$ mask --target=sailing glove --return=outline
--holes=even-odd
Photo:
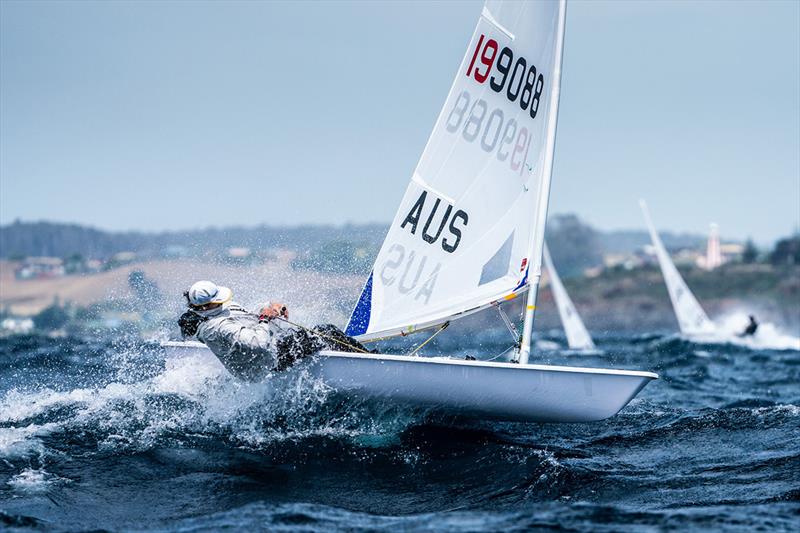
[[[196,335],[199,326],[205,319],[189,309],[179,317],[178,324],[183,338],[192,337]]]

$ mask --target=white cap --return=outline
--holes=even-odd
[[[211,304],[222,304],[231,300],[233,295],[231,289],[217,285],[213,282],[204,280],[194,283],[188,291],[188,299],[191,306],[201,306]]]

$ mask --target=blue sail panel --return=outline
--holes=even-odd
[[[366,333],[370,322],[371,312],[371,302],[373,274],[371,273],[366,283],[356,306],[353,311],[345,332],[349,336],[358,336]]]
[[[515,292],[523,287],[528,283],[529,265],[528,266],[525,271],[524,277],[514,289],[513,292]]]

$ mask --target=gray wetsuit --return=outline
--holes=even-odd
[[[240,380],[257,381],[273,370],[278,369],[279,363],[277,344],[278,339],[288,328],[283,328],[277,320],[268,322],[260,321],[257,315],[249,312],[234,302],[221,308],[214,314],[206,315],[198,327],[196,337],[202,342],[215,354],[229,372]]]
[[[206,311],[186,311],[178,322],[185,339],[194,335],[212,351],[230,373],[239,379],[247,381],[258,381],[271,372],[285,370],[296,362],[325,348],[349,352],[356,351],[366,353],[366,349],[354,339],[347,336],[333,325],[320,325],[311,330],[293,327],[280,320],[262,320],[239,305],[231,302],[221,307]]]

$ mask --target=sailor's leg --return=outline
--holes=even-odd
[[[336,326],[329,324],[315,326],[314,331],[320,333],[323,341],[328,349],[345,352],[356,352],[361,351],[365,352],[369,351],[363,345],[353,338],[348,336]]]
[[[276,370],[284,370],[299,360],[317,352],[326,347],[325,343],[315,336],[299,329],[288,329],[278,335],[275,343],[277,355],[278,363]]]

